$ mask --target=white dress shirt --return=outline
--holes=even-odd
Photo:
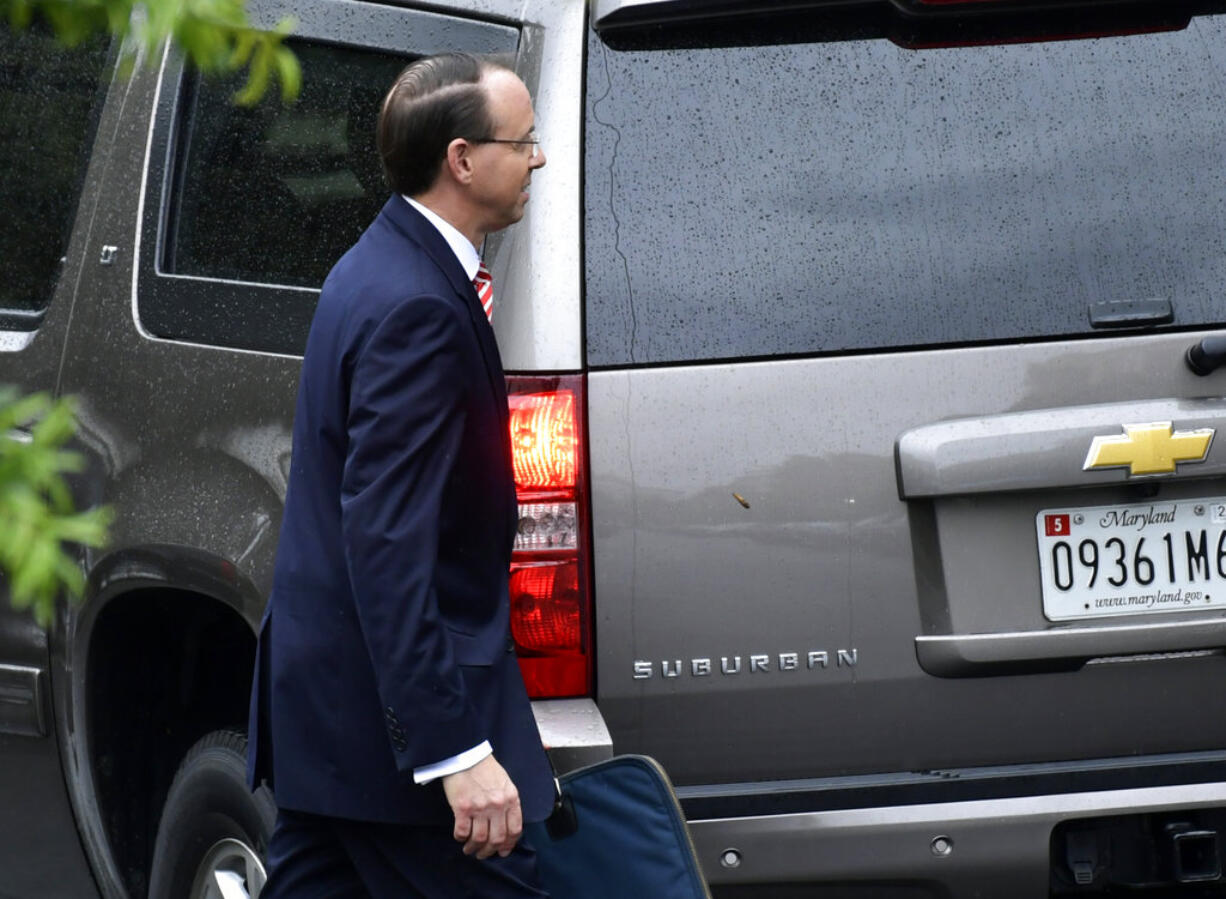
[[[456,228],[433,211],[406,195],[402,195],[405,200],[428,220],[440,233],[447,242],[461,265],[470,282],[476,277],[480,263],[480,256],[477,248]]]

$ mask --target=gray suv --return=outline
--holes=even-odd
[[[756,4],[731,0],[435,0],[431,3],[307,0],[292,4],[305,88],[296,105],[233,106],[234,81],[199,78],[171,51],[125,79],[102,42],[63,51],[40,30],[0,34],[0,329],[0,381],[79,397],[86,472],[75,482],[79,502],[112,504],[118,517],[111,547],[81,554],[89,595],[46,633],[0,602],[0,897],[255,896],[273,800],[240,785],[254,634],[269,587],[283,502],[299,359],[321,279],[387,198],[371,139],[382,90],[410,58],[451,48],[505,57],[531,86],[549,159],[523,222],[485,246],[501,296],[495,327],[508,374],[521,520],[511,584],[513,630],[543,735],[560,769],[625,751],[655,755],[673,776],[715,895],[772,899],[1226,895],[1226,690],[1226,509],[1226,376],[1210,336],[1226,326],[1226,3],[1139,0],[1051,3],[943,0]],[[253,15],[273,23],[291,4],[254,0]]]

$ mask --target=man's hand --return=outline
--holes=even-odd
[[[454,838],[464,843],[463,852],[484,859],[496,853],[504,858],[512,851],[522,832],[522,813],[517,789],[501,765],[490,755],[467,770],[442,777],[443,790],[455,816]]]

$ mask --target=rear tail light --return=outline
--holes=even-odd
[[[576,480],[578,445],[574,390],[558,390],[514,395],[510,401],[510,424],[513,452],[513,464],[517,489],[524,491],[573,490]]]
[[[583,408],[583,377],[575,376],[513,376],[507,378],[512,460],[519,504],[519,521],[510,574],[511,628],[527,690],[532,699],[586,696],[592,693],[592,629],[587,499],[582,438]]]

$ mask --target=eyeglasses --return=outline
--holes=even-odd
[[[470,143],[489,143],[513,145],[517,147],[529,146],[529,157],[535,159],[539,154],[540,141],[535,132],[531,132],[530,137],[523,139],[470,138]]]

